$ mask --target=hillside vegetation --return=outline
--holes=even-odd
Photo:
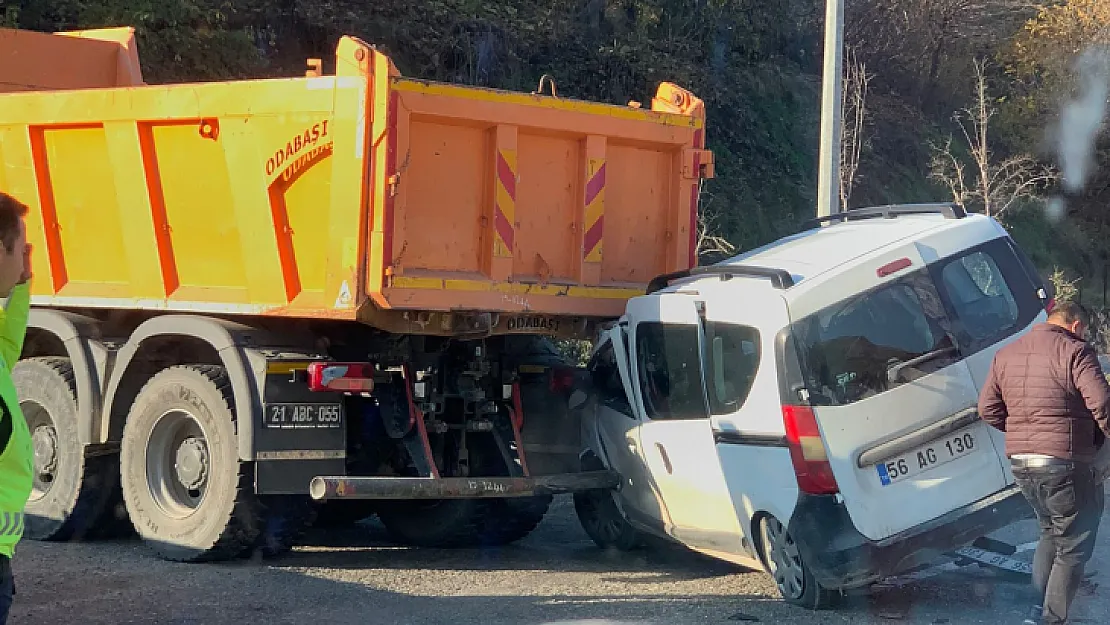
[[[716,154],[717,177],[705,185],[702,205],[713,232],[743,250],[785,233],[814,212],[824,3],[814,0],[161,0],[0,0],[0,24],[44,31],[119,25],[134,25],[148,82],[299,75],[307,57],[331,58],[339,35],[357,35],[389,53],[405,76],[530,91],[543,73],[555,77],[560,95],[621,104],[650,97],[660,80],[688,86],[708,103],[709,146]],[[859,168],[848,199],[849,206],[953,199],[952,174],[963,174],[964,186],[955,196],[974,210],[990,210],[1007,224],[1048,274],[1056,266],[1077,277],[1083,301],[1102,304],[1107,245],[1104,233],[1110,188],[1110,146],[1096,139],[1106,99],[1109,62],[1101,51],[1110,25],[1110,1],[1074,0],[1037,3],[1015,0],[848,0],[846,38],[852,66],[868,77],[860,129]],[[977,142],[976,115],[952,118],[968,106],[972,113],[989,112],[985,147]],[[1045,166],[1060,175],[1017,190],[1012,185]],[[978,101],[977,61],[982,61],[983,101]],[[1071,98],[1080,98],[1085,106],[1067,109]]]

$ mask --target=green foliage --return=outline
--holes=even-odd
[[[119,26],[133,26],[136,30],[144,74],[149,82],[232,79],[259,73],[263,67],[263,61],[247,30],[232,27],[230,21],[241,8],[235,0],[0,0],[0,15],[4,15],[7,25],[31,30],[50,31]]]
[[[558,339],[553,341],[557,350],[568,362],[580,367],[585,367],[588,361],[592,344],[590,341],[570,339]]]

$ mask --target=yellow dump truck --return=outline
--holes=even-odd
[[[597,324],[613,321],[654,276],[693,266],[699,181],[712,175],[712,154],[704,149],[704,104],[676,84],[662,83],[648,107],[607,105],[563,98],[541,80],[542,93],[514,93],[403,78],[385,55],[352,36],[339,40],[331,74],[314,58],[303,77],[164,85],[144,84],[132,28],[57,33],[0,29],[0,187],[29,206],[28,238],[33,246],[33,309],[23,354],[13,373],[35,442],[36,475],[26,535],[42,540],[73,540],[134,528],[163,558],[191,561],[283,552],[318,514],[364,516],[375,512],[397,540],[420,545],[504,544],[523,537],[540,521],[555,493],[615,487],[618,477],[580,460],[579,429],[564,407],[573,370],[544,337],[591,338]]]

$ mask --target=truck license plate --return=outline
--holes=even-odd
[[[338,428],[342,426],[342,406],[338,404],[304,404],[277,403],[266,405],[264,413],[264,427],[282,429],[301,429]]]
[[[902,481],[957,459],[972,454],[979,442],[970,431],[951,435],[874,466],[880,483],[884,487]]]

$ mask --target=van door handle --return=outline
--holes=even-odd
[[[655,445],[657,448],[663,461],[666,470],[668,474],[673,474],[673,467],[669,459],[669,457],[665,449],[661,443],[656,443]]]
[[[982,420],[975,405],[928,425],[918,430],[894,439],[881,443],[862,452],[856,461],[859,468],[864,468],[897,455],[949,433],[962,429]]]

